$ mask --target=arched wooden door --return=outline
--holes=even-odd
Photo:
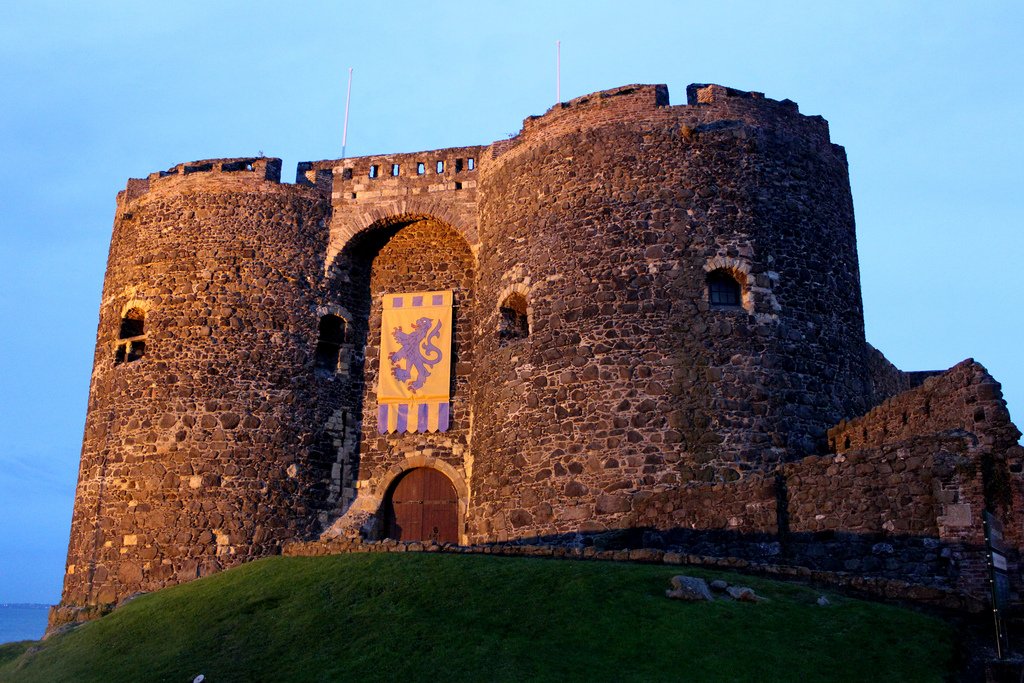
[[[458,498],[453,483],[442,473],[432,468],[416,468],[405,473],[393,488],[386,501],[387,537],[404,541],[423,541],[432,540],[441,543],[459,543],[458,524]]]

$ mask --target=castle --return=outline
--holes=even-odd
[[[491,145],[301,163],[294,184],[280,183],[281,161],[263,157],[196,161],[133,180],[119,193],[103,293],[63,595],[50,623],[86,617],[137,592],[158,589],[280,551],[284,544],[332,537],[413,539],[465,545],[517,540],[569,544],[631,529],[642,542],[902,580],[980,595],[986,590],[981,511],[1000,516],[1011,548],[1022,545],[1024,455],[997,383],[971,359],[941,373],[902,373],[865,341],[852,201],[844,148],[832,143],[824,118],[799,114],[796,103],[714,85],[690,85],[686,105],[670,105],[666,86],[633,85],[580,97],[527,120],[518,135]]]

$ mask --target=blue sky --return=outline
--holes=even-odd
[[[554,41],[562,40],[562,99],[630,83],[668,83],[673,103],[684,103],[687,83],[712,82],[798,101],[802,112],[828,118],[833,140],[847,148],[854,194],[868,339],[903,369],[937,369],[974,356],[1000,380],[1017,423],[1024,423],[1024,370],[1017,356],[1024,334],[1015,286],[1024,256],[1020,121],[1024,108],[1024,5],[1018,2],[916,2],[541,2],[511,3],[415,2],[349,3],[338,0],[146,3],[33,1],[6,6],[0,23],[0,264],[0,397],[0,601],[57,602],[68,535],[102,282],[116,194],[128,179],[194,159],[259,154],[283,157],[289,181],[297,161],[339,157],[347,67],[355,67],[348,154],[355,155],[488,143],[519,131],[523,117],[543,112],[555,102]]]

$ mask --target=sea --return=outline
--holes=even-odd
[[[41,604],[22,604],[0,603],[0,644],[14,641],[29,640],[39,640],[45,631],[49,606]]]

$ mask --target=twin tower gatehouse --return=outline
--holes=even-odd
[[[795,103],[713,85],[690,85],[685,105],[670,105],[666,86],[633,85],[577,98],[527,120],[518,136],[483,146],[301,163],[294,184],[280,183],[281,161],[262,157],[198,161],[130,181],[118,198],[103,294],[63,596],[51,623],[89,617],[139,591],[151,591],[281,551],[282,544],[338,536],[477,544],[514,540],[580,545],[601,534],[635,532],[644,542],[750,556],[768,552],[772,561],[875,574],[978,593],[982,510],[1002,516],[1014,548],[1021,544],[1021,450],[997,383],[973,360],[942,373],[903,373],[865,342],[852,202],[844,150],[831,142],[825,119],[800,114]],[[879,557],[879,538],[896,551]]]

